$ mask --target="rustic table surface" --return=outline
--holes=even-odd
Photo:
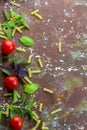
[[[32,81],[40,84],[40,89],[34,94],[34,98],[37,103],[43,103],[43,111],[39,114],[37,107],[36,109],[41,121],[46,123],[46,126],[49,127],[49,130],[87,130],[87,0],[24,0],[23,2],[16,0],[17,3],[20,3],[20,8],[15,7],[10,4],[11,0],[0,0],[0,22],[6,21],[3,13],[4,8],[9,11],[12,7],[17,13],[23,12],[25,16],[25,20],[30,27],[30,30],[24,29],[22,34],[16,33],[13,39],[17,46],[23,47],[20,43],[18,39],[23,35],[27,35],[33,38],[36,44],[32,47],[24,47],[26,49],[26,53],[19,53],[15,51],[14,54],[18,53],[19,58],[27,60],[29,55],[33,55],[31,69],[35,69],[40,68],[37,64],[37,58],[39,57],[42,59],[44,66],[41,70],[41,73],[38,75],[33,75],[31,79]],[[3,77],[0,71],[0,104],[10,103],[12,99],[4,97],[3,95],[7,90],[3,89],[3,81],[2,83]],[[25,118],[24,123],[23,130],[29,130],[35,125],[35,121],[33,124],[29,119]],[[10,130],[8,120],[3,118],[3,120],[0,124],[0,130]],[[31,15],[32,10],[33,11],[39,8],[39,13],[44,19],[40,20],[36,17]],[[51,89],[54,93],[50,94],[43,91],[44,87]],[[57,108],[61,108],[61,111],[53,115],[50,112]],[[7,64],[2,61],[2,57],[0,53],[0,64]],[[61,41],[61,52],[59,52],[58,45]],[[21,87],[20,86],[18,90],[20,94],[22,91]],[[36,130],[41,130],[41,124],[40,127]],[[1,43],[3,39],[0,39],[0,43]]]

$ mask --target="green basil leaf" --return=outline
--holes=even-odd
[[[26,100],[26,94],[24,92],[21,97],[22,101],[22,104],[24,104]]]
[[[22,109],[20,109],[21,114],[22,118],[23,119],[24,119],[25,111]]]
[[[10,76],[11,74],[8,70],[4,69],[2,69],[2,72],[5,73],[5,74]]]
[[[5,29],[10,28],[14,28],[15,26],[15,22],[13,21],[7,21],[9,22],[4,22],[2,25]]]
[[[1,25],[5,28],[9,27],[8,26],[8,22],[5,22]]]
[[[23,86],[25,87],[24,92],[26,92],[28,94],[32,94],[38,90],[40,86],[38,85],[40,84],[35,83],[31,83],[33,84],[27,84]]]
[[[18,56],[14,56],[13,60],[9,63],[12,64],[25,64],[25,61],[21,59],[19,61]]]
[[[10,106],[9,104],[9,109],[13,111],[14,110],[14,106],[11,104]]]
[[[18,60],[17,59],[16,64],[24,64],[26,62],[23,60]]]
[[[20,40],[21,44],[25,46],[33,46],[35,44],[34,39],[33,41],[30,37],[26,36],[22,36],[19,40]]]
[[[30,118],[33,119],[33,116],[32,109],[34,105],[34,101],[32,97],[29,101],[28,105],[27,105]]]
[[[22,20],[22,24],[28,29],[29,29],[29,27],[25,21],[26,20]]]
[[[34,101],[32,97],[29,101],[28,106],[28,108],[32,108],[34,104]]]
[[[20,16],[20,15],[11,9],[11,11],[10,9],[12,17],[16,17]]]
[[[28,112],[29,112],[29,115],[31,119],[33,119],[33,115],[32,110],[31,108]]]
[[[15,55],[10,63],[11,64],[16,64],[16,63],[18,60],[17,56],[19,55],[16,56]]]
[[[6,61],[13,55],[11,54],[7,55],[3,55],[3,60]]]
[[[24,18],[24,14],[23,13],[19,16],[21,16],[21,21],[20,19],[21,24],[23,24],[28,30],[29,28],[29,27],[25,21]]]
[[[0,111],[0,121],[2,118],[2,113]]]
[[[11,110],[10,113],[10,118],[12,118],[12,117],[20,115],[20,111],[17,109],[13,109],[15,110]]]
[[[19,14],[12,10],[11,9],[11,14],[14,18],[15,16],[15,21],[14,21],[16,24],[19,23],[23,24],[25,27],[29,29],[29,27],[25,21],[24,18],[24,14],[19,15]]]
[[[11,19],[10,18],[10,17],[7,11],[5,10],[4,9],[4,14],[7,20]]]
[[[16,93],[16,90],[14,90],[13,95],[13,103],[16,103],[18,101],[18,97]]]
[[[12,36],[12,31],[9,27],[7,30],[6,28],[6,34],[8,38],[11,38]]]
[[[9,21],[8,24],[9,28],[14,28],[15,26],[15,25],[14,21]]]

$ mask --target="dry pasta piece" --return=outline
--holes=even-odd
[[[14,37],[16,30],[16,28],[14,28],[12,33],[12,37]]]
[[[41,112],[43,108],[43,103],[40,103],[39,108],[40,113]]]
[[[13,6],[20,7],[20,4],[17,3],[13,1],[10,2]]]
[[[0,35],[4,35],[4,32],[0,31]]]
[[[32,10],[31,15],[35,15],[34,14],[39,12],[39,9],[37,9],[33,11]]]
[[[44,91],[52,94],[54,92],[52,90],[45,88],[43,88]]]
[[[42,127],[45,127],[45,122],[42,122]]]
[[[41,15],[37,13],[33,14],[39,19],[42,20],[43,19]]]
[[[38,119],[34,116],[33,115],[33,120],[37,122],[38,122]]]
[[[49,130],[49,128],[47,127],[42,127],[42,130]]]
[[[61,112],[61,108],[60,108],[53,110],[51,113],[52,115],[59,112],[60,110]]]
[[[31,54],[28,58],[28,61],[26,62],[31,63],[32,59],[32,55]]]
[[[19,47],[15,49],[18,51],[21,52],[25,52],[27,51],[23,48]]]
[[[33,112],[33,116],[35,116],[38,120],[39,118],[39,117],[33,110],[32,114]]]
[[[41,122],[42,121],[38,120],[35,126],[36,127],[34,127],[30,130],[37,130],[37,129],[39,126]]]
[[[61,54],[62,50],[62,43],[60,41],[58,44],[58,50]]]
[[[6,36],[0,35],[0,38],[4,39],[8,39]]]
[[[26,75],[24,78],[25,81],[31,84],[32,83]]]
[[[15,29],[20,33],[22,33],[22,30],[18,27],[16,25]]]
[[[17,27],[20,29],[20,30],[26,27],[22,25],[22,26]]]
[[[32,75],[30,68],[28,68],[28,74],[31,79]]]
[[[45,126],[45,122],[42,122],[42,125],[41,130],[48,130],[49,128]]]
[[[41,15],[39,13],[38,15],[39,9],[36,10],[31,12],[31,15],[35,15],[38,19],[42,20],[43,19]]]
[[[43,63],[41,59],[39,57],[38,62],[39,65],[42,69],[43,67]]]
[[[31,73],[34,74],[38,74],[42,71],[40,70],[32,70]]]
[[[35,126],[35,128],[38,128],[41,122],[39,119]]]

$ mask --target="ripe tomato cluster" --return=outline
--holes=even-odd
[[[5,79],[4,77],[4,82],[3,83],[5,88],[9,89],[7,90],[12,90],[12,91],[18,87],[18,77],[13,75],[9,76],[8,75]],[[11,40],[4,40],[1,45],[1,51],[3,55],[8,55],[12,53],[15,49],[15,43]],[[23,121],[21,117],[19,116],[15,116],[11,118],[10,122],[10,126],[11,126],[13,130],[21,130],[23,125]]]

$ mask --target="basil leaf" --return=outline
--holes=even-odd
[[[11,64],[16,64],[17,60],[18,62],[17,56],[18,58],[18,54],[16,57],[15,55],[10,63]]]
[[[8,24],[9,28],[14,28],[15,26],[15,25],[14,21],[9,21]]]
[[[11,54],[7,55],[3,55],[3,60],[7,60],[13,55]]]
[[[22,104],[24,104],[26,100],[26,95],[27,94],[23,93],[21,98],[22,100]]]
[[[23,24],[25,27],[29,29],[29,27],[26,23],[24,19],[24,14],[19,15],[19,14],[12,10],[11,9],[11,14],[14,18],[15,16],[15,21],[14,21],[16,24],[19,23]]]
[[[5,29],[10,28],[14,28],[15,26],[15,25],[14,21],[7,21],[9,22],[4,22],[2,25]]]
[[[20,109],[21,115],[24,120],[25,111],[22,109]]]
[[[5,10],[4,9],[4,14],[7,20],[11,19],[10,18],[10,17],[7,11]]]
[[[5,74],[10,76],[11,74],[8,70],[4,69],[2,69],[2,72],[5,73]]]
[[[25,87],[24,92],[26,92],[28,94],[32,94],[38,90],[40,86],[38,85],[40,84],[35,83],[31,83],[33,84],[27,84],[23,86]]]
[[[5,28],[9,27],[8,26],[8,22],[5,22],[1,25]]]
[[[34,101],[32,97],[29,101],[28,106],[28,108],[32,108],[34,104]]]
[[[30,37],[26,36],[22,36],[19,40],[20,40],[21,44],[25,46],[33,46],[35,44],[34,39],[33,41]]]
[[[21,24],[22,24],[27,28],[29,29],[29,27],[25,21],[24,18],[24,14],[22,12],[21,17],[21,21],[20,19]]]
[[[17,59],[16,64],[24,64],[26,62],[23,60],[18,60]]]
[[[12,17],[16,17],[20,16],[20,15],[11,9],[11,11],[10,9]]]
[[[16,93],[16,90],[14,90],[13,95],[13,103],[16,103],[18,101],[18,97]]]
[[[16,64],[14,65],[19,64],[25,64],[25,61],[20,59],[18,59],[18,56],[14,56],[13,60],[9,63],[12,64]]]
[[[32,109],[29,109],[29,114],[31,119],[33,119],[33,116]]]
[[[32,97],[29,101],[28,106],[27,104],[29,114],[31,119],[33,119],[33,116],[32,109],[34,105],[34,101]]]
[[[11,110],[10,112],[10,116],[12,119],[12,117],[20,115],[19,113],[20,113],[18,109],[13,109],[15,110]]]
[[[14,110],[14,106],[11,104],[10,106],[9,104],[9,108],[12,112]]]
[[[2,113],[0,111],[0,121],[2,118]]]
[[[6,28],[6,34],[8,38],[11,38],[12,36],[12,31],[9,27],[7,30]]]

